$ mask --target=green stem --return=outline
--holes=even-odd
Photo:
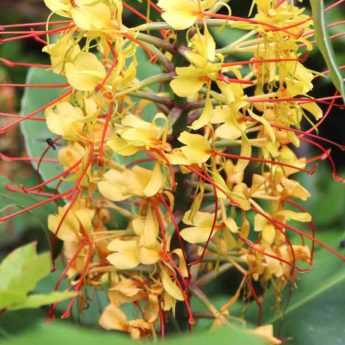
[[[171,81],[174,75],[173,71],[172,73],[164,73],[152,76],[139,82],[137,85],[122,91],[114,94],[114,98],[117,98],[125,96],[131,93],[139,90],[156,83],[161,83]]]
[[[199,288],[195,286],[193,286],[193,287],[191,290],[193,295],[201,301],[207,308],[212,314],[214,317],[215,318],[220,320],[224,323],[227,323],[228,321],[217,309],[209,300],[202,290]]]

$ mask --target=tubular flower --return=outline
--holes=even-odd
[[[46,125],[52,138],[42,157],[32,159],[45,179],[40,185],[17,188],[16,192],[31,193],[42,198],[33,208],[59,200],[59,207],[48,216],[48,228],[63,244],[62,254],[65,265],[57,286],[66,278],[78,294],[80,312],[87,308],[86,301],[94,302],[87,292],[91,286],[108,301],[98,323],[105,329],[129,333],[134,339],[165,334],[177,310],[184,310],[191,329],[200,315],[214,318],[213,327],[231,322],[231,306],[243,299],[247,302],[254,299],[260,304],[266,299],[258,295],[252,283],[261,284],[263,293],[273,285],[278,304],[283,290],[290,283],[295,284],[297,273],[312,264],[316,239],[313,233],[299,228],[300,224],[313,228],[311,215],[297,202],[309,200],[311,194],[295,177],[300,173],[312,174],[315,160],[331,160],[330,153],[318,142],[324,140],[314,133],[333,107],[338,96],[319,99],[312,94],[316,79],[324,76],[304,66],[304,60],[313,46],[310,36],[313,24],[303,7],[291,1],[271,0],[253,0],[251,19],[232,15],[226,0],[172,0],[146,1],[157,14],[150,17],[121,0],[43,0],[54,15],[63,16],[63,20],[50,20],[44,52],[50,56],[50,70],[64,81],[47,86],[59,88],[55,98],[35,112],[18,117],[20,121],[39,121]],[[229,302],[217,311],[203,290],[203,286],[217,280],[230,267],[243,277],[235,292],[229,290]],[[243,32],[239,39],[225,42],[216,38],[217,30],[226,27]],[[274,344],[279,344],[269,325],[252,331]],[[300,147],[306,143],[313,143],[322,154],[314,157],[305,157]],[[200,299],[208,308],[205,312],[194,313],[194,298]],[[130,12],[146,22],[135,26],[131,25]],[[42,32],[35,29],[32,33],[40,41]],[[183,327],[185,317],[175,321]],[[47,162],[58,166],[47,170]],[[153,21],[160,14],[159,22]]]

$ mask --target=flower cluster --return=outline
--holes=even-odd
[[[165,333],[168,320],[174,316],[177,303],[184,305],[190,328],[196,321],[190,301],[193,295],[205,302],[217,326],[229,320],[229,308],[241,295],[260,304],[254,282],[266,286],[273,283],[278,296],[283,287],[312,262],[312,248],[303,239],[315,240],[313,234],[289,223],[311,223],[311,216],[296,202],[308,200],[310,194],[294,177],[298,172],[313,173],[312,158],[299,157],[296,153],[303,140],[308,141],[308,134],[301,131],[302,121],[308,121],[314,131],[324,112],[309,94],[318,74],[302,65],[303,57],[313,46],[307,38],[313,23],[303,10],[289,1],[269,0],[253,0],[253,15],[249,18],[234,16],[227,2],[215,0],[161,0],[147,3],[163,20],[154,22],[142,15],[146,22],[133,28],[124,24],[124,10],[141,15],[123,0],[44,0],[53,14],[64,17],[62,29],[55,30],[43,50],[50,58],[52,71],[64,77],[67,83],[66,91],[44,109],[47,127],[64,146],[58,150],[58,161],[64,170],[54,180],[58,181],[58,197],[66,202],[56,213],[49,215],[48,228],[62,242],[66,266],[65,272],[73,289],[82,295],[86,286],[108,290],[109,301],[100,318],[100,325],[106,329],[128,332],[133,338]],[[230,269],[238,270],[242,277],[237,293],[218,312],[201,289]],[[218,27],[242,30],[244,36],[221,47],[215,34]],[[161,73],[141,80],[137,73],[140,69],[139,52],[147,61],[160,66]],[[125,311],[128,304],[134,305],[138,316],[130,318]]]

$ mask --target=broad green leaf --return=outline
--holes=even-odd
[[[38,281],[48,274],[50,270],[50,261],[49,254],[36,254],[36,244],[32,243],[19,248],[18,248],[8,255],[2,262],[0,266],[0,290],[9,290],[20,291],[25,295],[35,287]]]
[[[327,25],[325,15],[325,7],[324,0],[310,0],[311,7],[315,30],[315,35],[318,46],[330,71],[330,77],[333,83],[342,96],[345,102],[345,86],[343,78],[337,64],[334,50],[327,29]]]
[[[103,345],[111,345],[115,344],[124,345],[133,345],[138,344],[138,341],[131,340],[129,336],[114,332],[102,332],[69,325],[67,322],[63,323],[62,322],[46,323],[40,322],[37,326],[17,336],[12,336],[4,339],[1,343],[8,345],[34,344],[35,345],[59,345],[64,343],[73,344],[93,345],[99,343]],[[248,333],[246,330],[233,326],[229,326],[213,331],[188,334],[183,336],[168,338],[164,341],[155,342],[155,344],[170,345],[207,345],[211,342],[218,345],[264,345],[265,343],[258,337]]]
[[[21,123],[21,130],[24,136],[26,149],[29,155],[33,157],[41,157],[42,154],[47,147],[46,139],[52,138],[52,134],[48,129],[45,122],[39,122],[27,120]],[[21,114],[28,114],[46,104],[56,98],[62,93],[61,89],[43,88],[44,89],[26,88],[21,104]],[[36,84],[45,83],[63,83],[64,79],[60,76],[46,70],[33,68],[29,70],[26,81],[28,83]],[[62,171],[62,168],[55,164],[43,162],[40,167],[39,173],[44,180],[48,179],[55,176]],[[57,155],[56,151],[50,148],[45,158],[56,159]],[[56,182],[49,184],[49,187],[53,188],[56,186]],[[37,168],[37,162],[32,162],[35,169]],[[42,112],[36,116],[42,116]]]
[[[5,176],[0,176],[0,217],[2,217],[15,213],[40,201],[44,199],[27,193],[14,192],[10,191],[5,187],[9,184],[16,184],[4,177]],[[46,219],[48,214],[55,212],[56,208],[56,203],[50,203],[34,209],[26,213],[25,222],[26,220],[26,226],[40,224],[44,228],[46,228]]]
[[[11,310],[28,309],[33,309],[38,308],[42,306],[51,304],[56,303],[58,303],[70,298],[75,297],[75,293],[66,291],[60,292],[61,291],[58,291],[47,294],[38,294],[30,295],[25,299],[23,303],[17,304],[15,306],[11,307]]]
[[[8,255],[0,264],[0,309],[20,309],[35,308],[47,304],[58,302],[72,297],[76,294],[65,292],[60,293],[56,292],[45,295],[28,295],[36,286],[38,282],[50,272],[51,266],[51,261],[49,253],[37,254],[35,244],[31,243],[22,247],[18,248]]]

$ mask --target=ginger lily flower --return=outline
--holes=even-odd
[[[183,97],[196,97],[201,88],[205,85],[207,85],[209,89],[211,80],[217,80],[221,68],[221,64],[215,63],[216,55],[216,47],[214,39],[210,34],[206,28],[204,35],[199,32],[196,33],[191,40],[191,50],[186,52],[185,54],[187,58],[191,63],[191,65],[187,67],[176,67],[176,77],[171,81],[170,85],[176,95]]]
[[[46,110],[45,114],[47,121],[47,126],[50,131],[68,140],[78,140],[80,134],[84,125],[82,121],[84,117],[82,110],[78,107],[74,107],[68,102],[62,102],[53,107]]]
[[[193,244],[200,243],[204,243],[208,240],[210,235],[211,235],[212,227],[214,219],[214,215],[212,213],[202,212],[198,212],[191,218],[191,211],[189,211],[184,215],[183,222],[186,224],[192,226],[182,229],[181,234],[182,238],[186,241]]]
[[[182,165],[201,164],[206,162],[210,157],[211,147],[206,138],[200,135],[196,134],[192,134],[187,132],[182,132],[178,139],[178,140],[185,145],[180,148],[173,150],[172,153],[166,155],[170,162],[175,165]]]
[[[160,166],[156,164],[153,170],[146,169],[138,166],[132,168],[125,171],[119,171],[114,169],[110,170],[104,174],[104,178],[98,184],[98,188],[101,194],[108,199],[114,201],[122,201],[134,196],[141,197],[151,197],[156,194],[164,185],[164,181]]]
[[[167,123],[167,119],[164,114],[157,114],[151,123],[133,115],[128,115],[122,119],[121,124],[116,132],[118,133],[110,139],[106,144],[116,153],[125,156],[131,156],[138,152],[143,150],[162,146],[162,139],[167,133],[167,129],[163,127],[160,127],[156,124],[160,119]]]

